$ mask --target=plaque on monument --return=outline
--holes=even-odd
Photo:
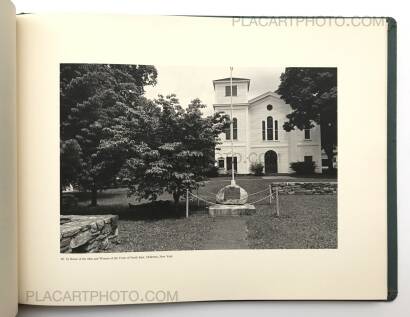
[[[240,189],[239,187],[229,186],[231,187],[227,187],[224,192],[224,199],[226,200],[230,200],[235,199],[233,200],[239,199],[241,198],[240,193]]]
[[[245,190],[240,187],[236,185],[228,185],[224,187],[217,193],[216,198],[216,202],[220,204],[230,204],[241,205],[246,203],[248,195],[247,194]]]
[[[246,215],[255,214],[256,210],[255,206],[246,203],[248,198],[247,192],[242,188],[234,183],[235,184],[228,185],[224,187],[217,193],[216,198],[216,204],[209,207],[209,213],[212,217],[219,216],[226,216],[230,215],[234,216],[239,215]]]

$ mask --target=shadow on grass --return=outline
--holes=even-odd
[[[135,205],[116,204],[108,205],[103,205],[94,207],[88,206],[79,206],[65,209],[61,211],[62,216],[71,214],[80,215],[98,215],[111,214],[118,215],[120,220],[131,220],[140,221],[138,220],[153,221],[167,219],[177,219],[185,217],[185,202],[180,202],[177,206],[171,201],[161,200],[157,201]],[[190,214],[203,214],[208,212],[203,207],[190,205]]]
[[[126,189],[122,188],[117,189],[101,190],[98,193],[98,199],[100,200],[102,199],[106,200],[116,198],[121,193],[126,192]],[[90,202],[91,200],[91,192],[72,192],[74,193],[70,193],[77,198],[79,202]]]

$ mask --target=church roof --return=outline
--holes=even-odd
[[[251,104],[258,101],[268,97],[272,97],[277,99],[281,99],[279,95],[274,92],[270,91],[268,91],[264,93],[249,100],[249,104]]]
[[[232,77],[233,82],[234,81],[239,81],[237,80],[244,81],[250,81],[250,79],[244,78]],[[226,77],[228,78],[225,78],[213,80],[215,82],[226,81],[230,81],[230,77]]]
[[[242,81],[246,81],[248,84],[248,90],[249,92],[250,80],[251,79],[246,78],[232,77],[232,81],[234,82]],[[226,78],[219,79],[213,80],[214,89],[215,87],[215,83],[224,82],[230,82],[231,77],[228,77]]]

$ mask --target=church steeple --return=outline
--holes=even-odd
[[[229,104],[231,95],[232,94],[233,103],[248,103],[248,95],[250,84],[250,79],[242,78],[232,78],[232,93],[231,91],[230,82],[230,78],[217,79],[213,81],[214,90],[215,94],[215,104]]]

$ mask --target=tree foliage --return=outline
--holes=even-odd
[[[152,116],[152,121],[149,125],[153,134],[150,138],[140,139],[133,133],[134,129],[129,129],[130,134],[126,137],[131,142],[127,142],[131,154],[121,174],[130,181],[130,189],[129,194],[135,196],[138,200],[143,199],[156,200],[162,193],[171,193],[176,204],[187,189],[191,190],[199,186],[214,165],[214,150],[218,142],[218,136],[229,124],[227,116],[219,114],[203,118],[201,109],[205,107],[198,99],[193,100],[188,106],[186,110],[181,107],[175,95],[170,95],[165,97],[160,95],[158,99],[154,101],[156,108],[155,112],[157,116]],[[132,144],[131,140],[140,140]]]
[[[281,76],[281,82],[276,92],[280,95],[283,100],[290,105],[293,111],[287,115],[288,120],[283,126],[286,131],[290,131],[296,128],[300,130],[313,127],[312,122],[320,125],[321,131],[321,145],[328,157],[329,165],[329,169],[333,169],[332,159],[334,155],[334,150],[337,146],[337,68],[305,68],[293,67],[287,68]]]
[[[127,158],[126,148],[120,146],[115,133],[126,117],[139,109],[147,101],[142,96],[145,85],[156,85],[157,72],[154,66],[136,65],[90,64],[62,64],[60,68],[60,140],[62,168],[61,179],[61,187],[71,183],[75,184],[86,190],[92,190],[92,205],[96,205],[96,196],[97,190],[112,182]]]
[[[176,204],[187,189],[191,190],[199,186],[214,165],[214,151],[219,141],[218,137],[229,125],[229,117],[218,113],[208,117],[204,117],[201,110],[205,107],[199,99],[194,99],[184,110],[175,95],[161,96],[155,100],[149,100],[143,96],[144,86],[156,84],[157,70],[152,66],[137,66],[102,64],[62,64],[60,71],[61,81],[60,104],[61,187],[71,184],[92,192],[92,205],[96,205],[97,191],[113,183],[117,177],[128,182],[129,194],[139,199],[156,200],[162,193],[171,193]]]

